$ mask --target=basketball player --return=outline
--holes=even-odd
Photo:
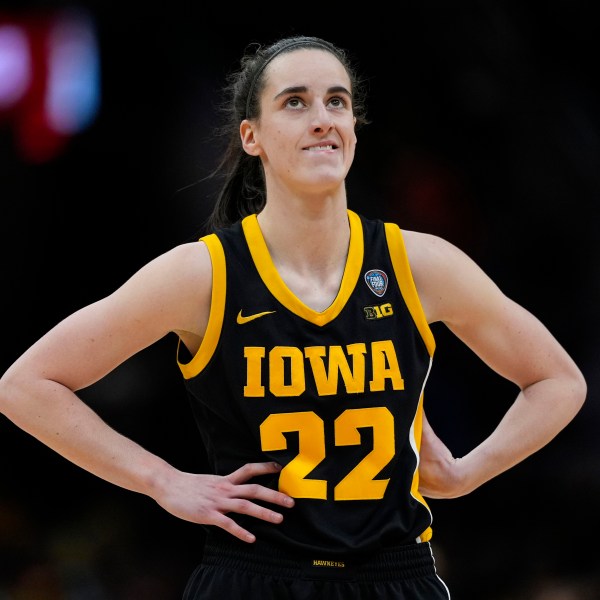
[[[228,128],[229,144],[220,166],[225,179],[211,221],[212,231],[197,242],[179,245],[145,265],[116,291],[66,318],[26,351],[5,373],[0,388],[0,408],[13,422],[68,459],[109,482],[148,496],[175,516],[207,527],[207,540],[202,559],[183,593],[185,599],[450,599],[450,593],[437,573],[430,543],[432,515],[424,497],[451,498],[466,494],[540,449],[571,421],[585,400],[586,386],[579,368],[539,320],[505,295],[466,254],[440,237],[401,229],[397,224],[365,219],[348,208],[345,180],[354,158],[358,128],[367,122],[362,85],[344,51],[322,39],[301,37],[286,38],[247,54],[229,81]],[[182,472],[110,427],[75,395],[145,348],[173,331],[179,337],[178,362],[213,472],[205,474]],[[496,372],[520,388],[509,410],[488,438],[462,458],[454,458],[426,421],[422,403],[436,345],[429,324],[441,321]]]

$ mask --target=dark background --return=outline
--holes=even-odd
[[[221,86],[249,42],[269,42],[290,32],[321,36],[349,49],[369,82],[371,124],[359,132],[357,156],[348,184],[349,206],[369,216],[397,221],[402,227],[440,234],[471,254],[505,292],[541,318],[582,368],[590,386],[587,403],[571,424],[543,450],[463,499],[429,502],[434,515],[434,545],[439,571],[457,600],[597,600],[600,596],[597,506],[600,501],[599,329],[600,92],[596,61],[598,30],[592,3],[562,0],[544,3],[470,2],[451,7],[439,2],[397,2],[393,6],[301,5],[186,6],[175,2],[138,7],[88,1],[76,4],[88,11],[97,28],[102,74],[102,103],[95,121],[51,160],[34,163],[21,156],[10,120],[0,121],[0,210],[2,342],[0,349],[2,371],[39,336],[70,312],[111,292],[144,263],[175,244],[195,239],[211,206],[212,184],[202,180],[214,166],[220,149],[211,138]],[[152,501],[97,479],[49,451],[3,417],[0,421],[0,599],[177,600],[202,551],[203,529],[167,514]],[[203,470],[205,457],[193,425],[175,358],[176,338],[166,337],[81,395],[113,426],[184,470]],[[456,455],[463,455],[489,434],[518,391],[494,374],[438,324],[433,326],[438,346],[425,401],[430,421]],[[50,13],[69,3],[0,4],[0,14]]]

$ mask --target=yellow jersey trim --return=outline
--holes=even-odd
[[[435,349],[435,340],[424,313],[413,278],[401,230],[395,223],[385,223],[386,236],[394,270],[403,298],[429,353],[430,361],[428,372],[424,382],[415,416],[411,430],[411,443],[419,461],[422,434],[424,387],[431,371],[432,359]],[[431,512],[427,503],[419,491],[419,471],[417,462],[417,468],[414,473],[411,488],[411,494]],[[432,528],[428,527],[419,537],[417,541],[426,542],[432,538]]]
[[[423,384],[416,413],[411,427],[410,436],[410,442],[417,457],[417,466],[413,475],[411,487],[411,495],[418,501],[425,506],[431,515],[430,507],[422,495],[419,490],[419,475],[420,453],[421,442],[422,438],[424,389],[430,373],[432,365],[432,359],[430,356],[429,368]],[[419,536],[418,541],[424,542],[430,540],[432,536],[432,528],[429,527]]]
[[[322,312],[315,311],[302,302],[287,286],[277,271],[259,226],[256,213],[245,217],[242,222],[243,230],[254,262],[261,278],[265,285],[279,302],[292,312],[302,318],[319,326],[326,325],[338,316],[348,300],[358,281],[363,262],[364,250],[364,238],[360,217],[352,211],[347,210],[350,229],[350,240],[347,259],[339,291],[331,305]]]
[[[385,230],[392,261],[397,280],[403,297],[405,301],[420,334],[425,344],[430,356],[433,356],[435,349],[435,340],[428,323],[419,298],[410,267],[401,231],[399,227],[393,223],[385,223]]]
[[[212,357],[218,344],[224,318],[226,291],[226,264],[224,252],[222,245],[216,234],[210,234],[198,240],[205,243],[209,251],[212,267],[212,283],[210,312],[206,331],[197,353],[187,364],[177,361],[180,369],[185,379],[190,379],[202,371]],[[178,344],[182,344],[180,339]]]

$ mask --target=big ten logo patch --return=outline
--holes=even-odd
[[[393,309],[391,303],[386,303],[381,305],[367,306],[363,308],[366,320],[374,320],[389,317],[393,315]]]

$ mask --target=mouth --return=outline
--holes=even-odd
[[[305,150],[310,152],[315,151],[331,151],[337,149],[337,145],[331,144],[325,144],[321,145],[306,147]]]

